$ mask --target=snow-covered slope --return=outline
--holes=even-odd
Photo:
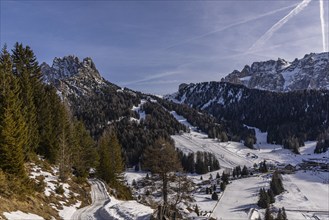
[[[329,52],[325,52],[323,53],[313,53],[305,55],[302,59],[296,59],[292,62],[289,62],[283,59],[264,61],[266,62],[254,62],[251,66],[247,65],[240,71],[236,70],[221,80],[223,81],[238,84],[242,84],[250,88],[274,91],[286,92],[287,91],[309,89],[329,89]]]
[[[212,139],[190,127],[191,132],[172,136],[175,141],[175,146],[186,153],[200,151],[205,151],[212,152],[218,159],[223,170],[213,172],[212,175],[215,176],[217,172],[230,172],[234,166],[245,165],[251,169],[253,165],[265,160],[274,169],[280,169],[289,164],[293,166],[298,170],[294,173],[283,175],[283,181],[285,192],[275,197],[276,201],[273,205],[273,209],[277,209],[285,207],[287,213],[288,219],[328,219],[328,200],[329,190],[328,186],[329,180],[328,172],[318,167],[311,168],[314,170],[304,168],[298,169],[304,163],[310,162],[328,164],[329,158],[329,152],[318,154],[313,154],[316,142],[306,142],[304,147],[300,148],[300,155],[297,155],[279,145],[266,144],[266,139],[267,133],[263,133],[259,129],[255,128],[256,132],[257,142],[254,150],[245,147],[242,143],[232,142],[223,143],[216,140]],[[257,219],[259,216],[264,217],[264,209],[261,209],[256,205],[259,197],[259,191],[261,187],[269,188],[271,177],[270,173],[263,174],[258,173],[247,178],[232,180],[232,183],[228,185],[224,192],[220,193],[219,202],[210,200],[208,195],[198,193],[194,193],[195,203],[201,210],[211,212],[210,216],[217,219]],[[176,118],[187,126],[189,126],[185,119],[175,113],[172,113]],[[200,175],[192,175],[191,177],[195,183],[200,183]],[[204,174],[204,180],[211,174]]]

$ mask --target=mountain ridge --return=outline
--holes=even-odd
[[[306,54],[303,58],[299,59],[296,58],[294,61],[290,62],[280,58],[277,60],[271,60],[259,62],[255,62],[250,65],[246,65],[241,71],[235,70],[220,80],[223,82],[227,82],[235,84],[242,84],[249,88],[274,91],[277,92],[286,92],[295,90],[314,89],[329,89],[329,52],[325,52],[321,53],[314,53]]]

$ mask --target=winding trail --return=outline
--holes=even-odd
[[[89,182],[91,185],[91,190],[92,204],[83,208],[79,209],[72,215],[71,219],[74,220],[105,220],[109,219],[109,217],[103,210],[104,205],[111,201],[109,195],[103,182],[97,179],[90,179]]]

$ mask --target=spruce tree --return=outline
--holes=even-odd
[[[248,168],[245,166],[244,166],[241,173],[241,176],[248,176],[249,174]]]
[[[284,191],[283,185],[282,183],[280,174],[278,172],[274,172],[272,176],[271,182],[270,183],[270,187],[274,194],[274,195],[278,195]]]
[[[94,147],[94,142],[89,133],[86,129],[84,125],[81,121],[74,120],[74,125],[73,137],[74,141],[72,157],[72,164],[75,170],[75,174],[79,177],[87,177],[89,170],[89,168],[97,166],[96,161],[98,161],[98,155],[96,150]]]
[[[216,200],[217,202],[218,198],[218,194],[215,192],[213,192],[212,195],[212,200]]]
[[[98,173],[101,178],[108,183],[114,183],[119,179],[120,179],[122,173],[124,169],[124,165],[121,153],[121,147],[118,140],[116,135],[115,134],[111,129],[108,129],[104,131],[104,132],[98,143],[99,149],[99,153],[100,159],[98,169]]]
[[[266,208],[264,220],[274,220],[274,219],[269,208]]]
[[[37,153],[44,156],[46,159],[52,163],[56,163],[58,158],[59,142],[59,137],[61,133],[60,125],[59,120],[60,122],[63,118],[62,104],[60,99],[56,93],[56,91],[54,87],[48,85],[43,88],[43,100],[41,103],[39,112],[38,116],[39,120],[39,125],[40,143],[37,149]]]
[[[269,198],[269,203],[271,204],[275,202],[275,196],[272,190],[270,189],[268,189],[267,192],[267,194]]]
[[[282,206],[282,214],[283,220],[288,220],[285,210],[284,206],[283,208]]]
[[[220,188],[223,192],[226,188],[226,183],[225,182],[221,182],[220,184]]]
[[[12,75],[11,68],[11,63],[10,56],[5,47],[0,54],[0,82],[1,86],[0,91],[0,98],[1,102],[0,111],[0,168],[6,172],[12,174],[14,174],[20,177],[25,177],[26,173],[24,167],[24,155],[23,148],[27,141],[27,129],[25,121],[20,111],[22,104],[19,98],[19,87],[16,78]]]
[[[279,208],[278,213],[276,219],[277,220],[284,220],[281,208]]]
[[[257,203],[258,206],[262,208],[268,208],[270,201],[270,199],[266,192],[264,188],[261,188],[259,192],[259,199]]]
[[[35,151],[39,144],[39,136],[37,118],[37,108],[35,104],[36,100],[35,98],[39,95],[40,91],[39,92],[40,84],[41,72],[33,52],[29,47],[23,47],[23,44],[16,43],[12,52],[13,68],[13,73],[18,77],[21,90],[20,93],[20,97],[23,103],[22,109],[21,109],[27,125],[28,131],[28,138],[27,142],[24,146],[25,159],[28,160],[32,153]]]

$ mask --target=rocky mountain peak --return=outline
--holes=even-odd
[[[235,70],[223,79],[221,81],[237,84],[241,84],[251,88],[282,92],[292,91],[292,90],[315,89],[329,89],[329,52],[323,53],[315,53],[307,54],[301,59],[295,59],[292,63],[281,58],[276,60],[271,60],[259,62],[255,62],[250,66],[246,65],[241,71]]]
[[[63,58],[59,57],[54,58],[51,68],[48,64],[44,63],[41,64],[41,69],[44,75],[45,82],[50,82],[56,80],[61,80],[71,78],[73,77],[78,78],[89,78],[90,80],[103,81],[103,80],[98,71],[93,61],[90,57],[84,58],[82,62],[79,59],[79,58],[73,55],[65,56]]]
[[[80,62],[79,58],[73,55],[69,55],[61,58],[57,57],[53,60],[52,66],[47,65],[49,64],[43,63],[41,65],[41,70],[44,76],[44,81],[47,83],[51,83],[56,86],[58,90],[65,89],[67,93],[82,94],[88,93],[95,89],[99,88],[105,84],[105,80],[101,76],[96,67],[93,61],[90,57],[85,58]],[[60,88],[60,86],[64,86],[66,88]]]

